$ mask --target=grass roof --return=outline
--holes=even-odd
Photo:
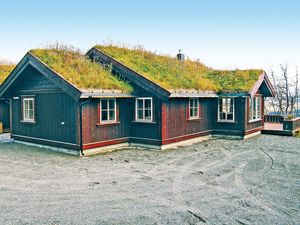
[[[257,80],[259,76],[263,71],[254,69],[250,70],[215,70],[206,66],[200,62],[188,59],[183,62],[178,60],[177,57],[172,57],[168,55],[157,54],[147,51],[140,47],[135,47],[131,48],[118,46],[109,44],[110,45],[96,45],[95,48],[114,58],[137,72],[143,76],[156,83],[166,89],[192,89],[203,90],[226,91],[249,91]]]
[[[80,89],[101,89],[120,90],[126,93],[132,93],[132,87],[127,83],[118,79],[118,78],[112,75],[111,72],[103,68],[97,64],[87,59],[84,55],[77,51],[71,48],[63,47],[50,47],[45,49],[38,49],[30,50],[30,53],[37,57],[40,60],[60,75],[69,82],[75,86]]]
[[[14,69],[15,65],[1,65],[0,63],[0,86],[3,82],[8,76],[13,69]]]

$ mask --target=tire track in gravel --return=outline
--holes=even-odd
[[[275,205],[271,203],[264,198],[258,196],[249,191],[242,178],[246,176],[243,173],[246,167],[246,165],[241,165],[241,166],[237,168],[237,172],[235,175],[235,182],[238,187],[240,187],[243,192],[247,193],[260,205],[265,209],[270,209],[267,211],[271,211],[275,212],[275,214],[280,216],[282,212],[283,213],[288,216],[291,217],[291,215],[284,211],[285,210],[280,209]],[[261,148],[257,150],[259,150],[264,153],[265,154],[263,154],[259,152],[260,155],[264,157],[265,161],[264,168],[255,176],[260,177],[270,170],[273,169],[273,161],[272,157],[263,150]],[[260,187],[261,183],[257,185]],[[266,181],[262,181],[263,184]]]
[[[183,190],[182,186],[184,177],[190,175],[193,170],[189,169],[199,162],[199,159],[188,164],[186,164],[182,167],[178,168],[180,172],[175,176],[174,181],[172,187],[172,192],[174,196],[174,199],[177,205],[186,210],[190,210],[196,212],[200,210],[196,207],[188,206],[186,203],[182,195]],[[225,158],[220,159],[216,161],[210,163],[200,168],[201,169],[197,168],[197,170],[200,170],[204,172],[223,166],[227,164],[232,160],[237,157],[254,152],[256,150],[249,150],[244,152],[238,153],[233,156],[230,155],[233,153],[222,151],[222,153],[225,153]],[[231,192],[233,192],[236,190],[232,187]],[[221,190],[225,193],[227,191]],[[189,173],[185,172],[189,171]]]

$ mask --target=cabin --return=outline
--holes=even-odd
[[[11,127],[10,120],[10,104],[9,100],[4,98],[0,98],[0,122],[2,125],[2,131],[5,132],[10,132],[10,125]],[[0,88],[2,84],[2,83],[8,76],[15,66],[16,65],[8,64],[9,65],[4,64],[0,64]],[[1,134],[1,129],[0,132]]]
[[[55,150],[77,155],[89,155],[108,150],[131,146],[147,147],[153,149],[165,149],[188,142],[198,141],[213,135],[224,137],[246,138],[250,136],[259,134],[264,127],[263,116],[265,98],[274,96],[274,90],[265,72],[261,70],[245,70],[225,71],[213,70],[199,62],[186,59],[181,52],[175,57],[160,55],[138,48],[126,48],[110,45],[97,45],[90,49],[85,55],[69,49],[37,49],[29,51],[18,64],[3,83],[0,89],[0,97],[11,102],[11,134],[15,140],[23,143],[49,147]]]

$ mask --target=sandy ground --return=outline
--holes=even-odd
[[[160,152],[128,149],[111,153],[89,157],[76,157],[13,143],[0,143],[0,224],[160,224],[300,224],[300,138],[272,136],[265,135],[244,141],[216,139],[167,151]]]

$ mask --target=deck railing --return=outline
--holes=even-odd
[[[284,117],[280,115],[264,115],[264,122],[275,123],[283,123]]]
[[[289,120],[283,120],[283,128],[284,130],[297,131],[300,129],[300,117],[297,118]]]

